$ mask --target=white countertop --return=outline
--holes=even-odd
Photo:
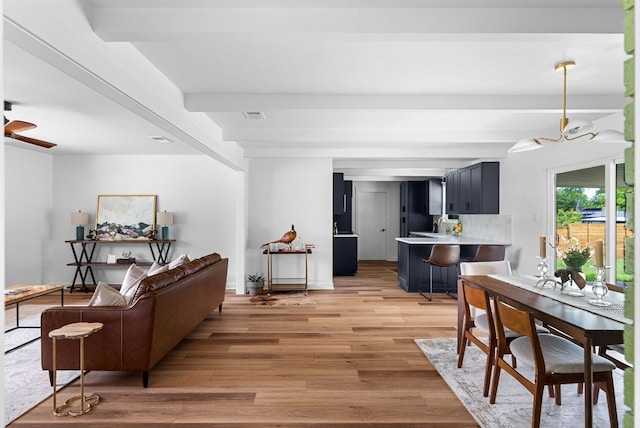
[[[356,237],[354,238],[359,238],[359,235],[355,234],[345,234],[339,233],[341,234],[336,234],[332,236],[335,238],[351,238]]]
[[[396,241],[412,245],[422,245],[445,244],[472,245],[501,245],[510,246],[511,242],[489,240],[465,235],[464,233],[458,236],[454,236],[449,234],[442,234],[426,232],[409,232],[414,235],[420,235],[420,237],[395,237]]]

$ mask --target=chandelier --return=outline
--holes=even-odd
[[[590,142],[624,142],[624,136],[621,132],[609,129],[598,132],[592,132],[594,127],[591,122],[583,120],[575,120],[570,122],[566,115],[566,104],[567,92],[566,88],[567,74],[567,70],[575,66],[575,61],[567,61],[559,63],[555,67],[555,71],[562,71],[564,80],[563,93],[563,115],[560,121],[560,136],[556,139],[543,137],[531,138],[527,138],[520,140],[507,151],[510,153],[527,151],[543,148],[542,141],[553,142],[569,141],[588,136]]]

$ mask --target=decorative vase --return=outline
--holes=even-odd
[[[586,279],[584,274],[582,270],[584,264],[567,264],[565,261],[566,269],[571,271],[571,276],[567,286],[563,287],[563,294],[567,294],[573,296],[584,296],[582,289],[586,283]],[[578,276],[579,283],[574,279]]]

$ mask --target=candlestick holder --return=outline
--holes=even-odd
[[[595,266],[596,273],[596,277],[592,286],[592,291],[596,298],[597,299],[590,299],[589,303],[595,306],[609,306],[612,304],[602,299],[608,292],[608,288],[606,284],[605,277],[605,269],[610,267],[599,267]]]
[[[537,266],[538,271],[540,279],[536,282],[536,287],[545,288],[549,288],[554,287],[557,283],[554,279],[550,277],[548,273],[549,271],[549,267],[547,263],[547,257],[537,256],[540,260]]]

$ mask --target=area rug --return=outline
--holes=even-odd
[[[315,302],[306,292],[279,292],[277,293],[273,293],[252,297],[248,300],[258,305],[280,306],[291,305],[304,305],[315,304]]]
[[[47,371],[42,370],[41,365],[40,341],[39,340],[4,355],[4,396],[5,426],[33,407],[52,395],[52,388],[49,382],[49,376]],[[5,350],[41,334],[39,329],[19,329],[5,334]],[[40,325],[40,313],[48,306],[40,305],[24,305],[20,310],[21,325]],[[79,377],[79,371],[59,371],[57,377],[58,390]],[[15,310],[5,311],[5,329],[15,326]]]
[[[493,405],[482,394],[484,367],[486,360],[485,354],[473,345],[467,347],[462,369],[457,367],[456,339],[416,339],[415,342],[481,427],[486,428],[517,428],[530,425],[532,414],[533,396],[524,387],[505,372],[501,373],[496,401]],[[584,396],[577,393],[576,385],[563,385],[562,390],[562,404],[558,407],[547,394],[542,406],[541,427],[567,427],[582,426],[584,419]],[[609,426],[606,396],[601,390],[599,401],[593,408],[593,427]],[[622,424],[624,412],[628,409],[624,406],[623,373],[617,369],[614,374],[618,423]],[[531,379],[533,371],[522,363],[518,369]]]

